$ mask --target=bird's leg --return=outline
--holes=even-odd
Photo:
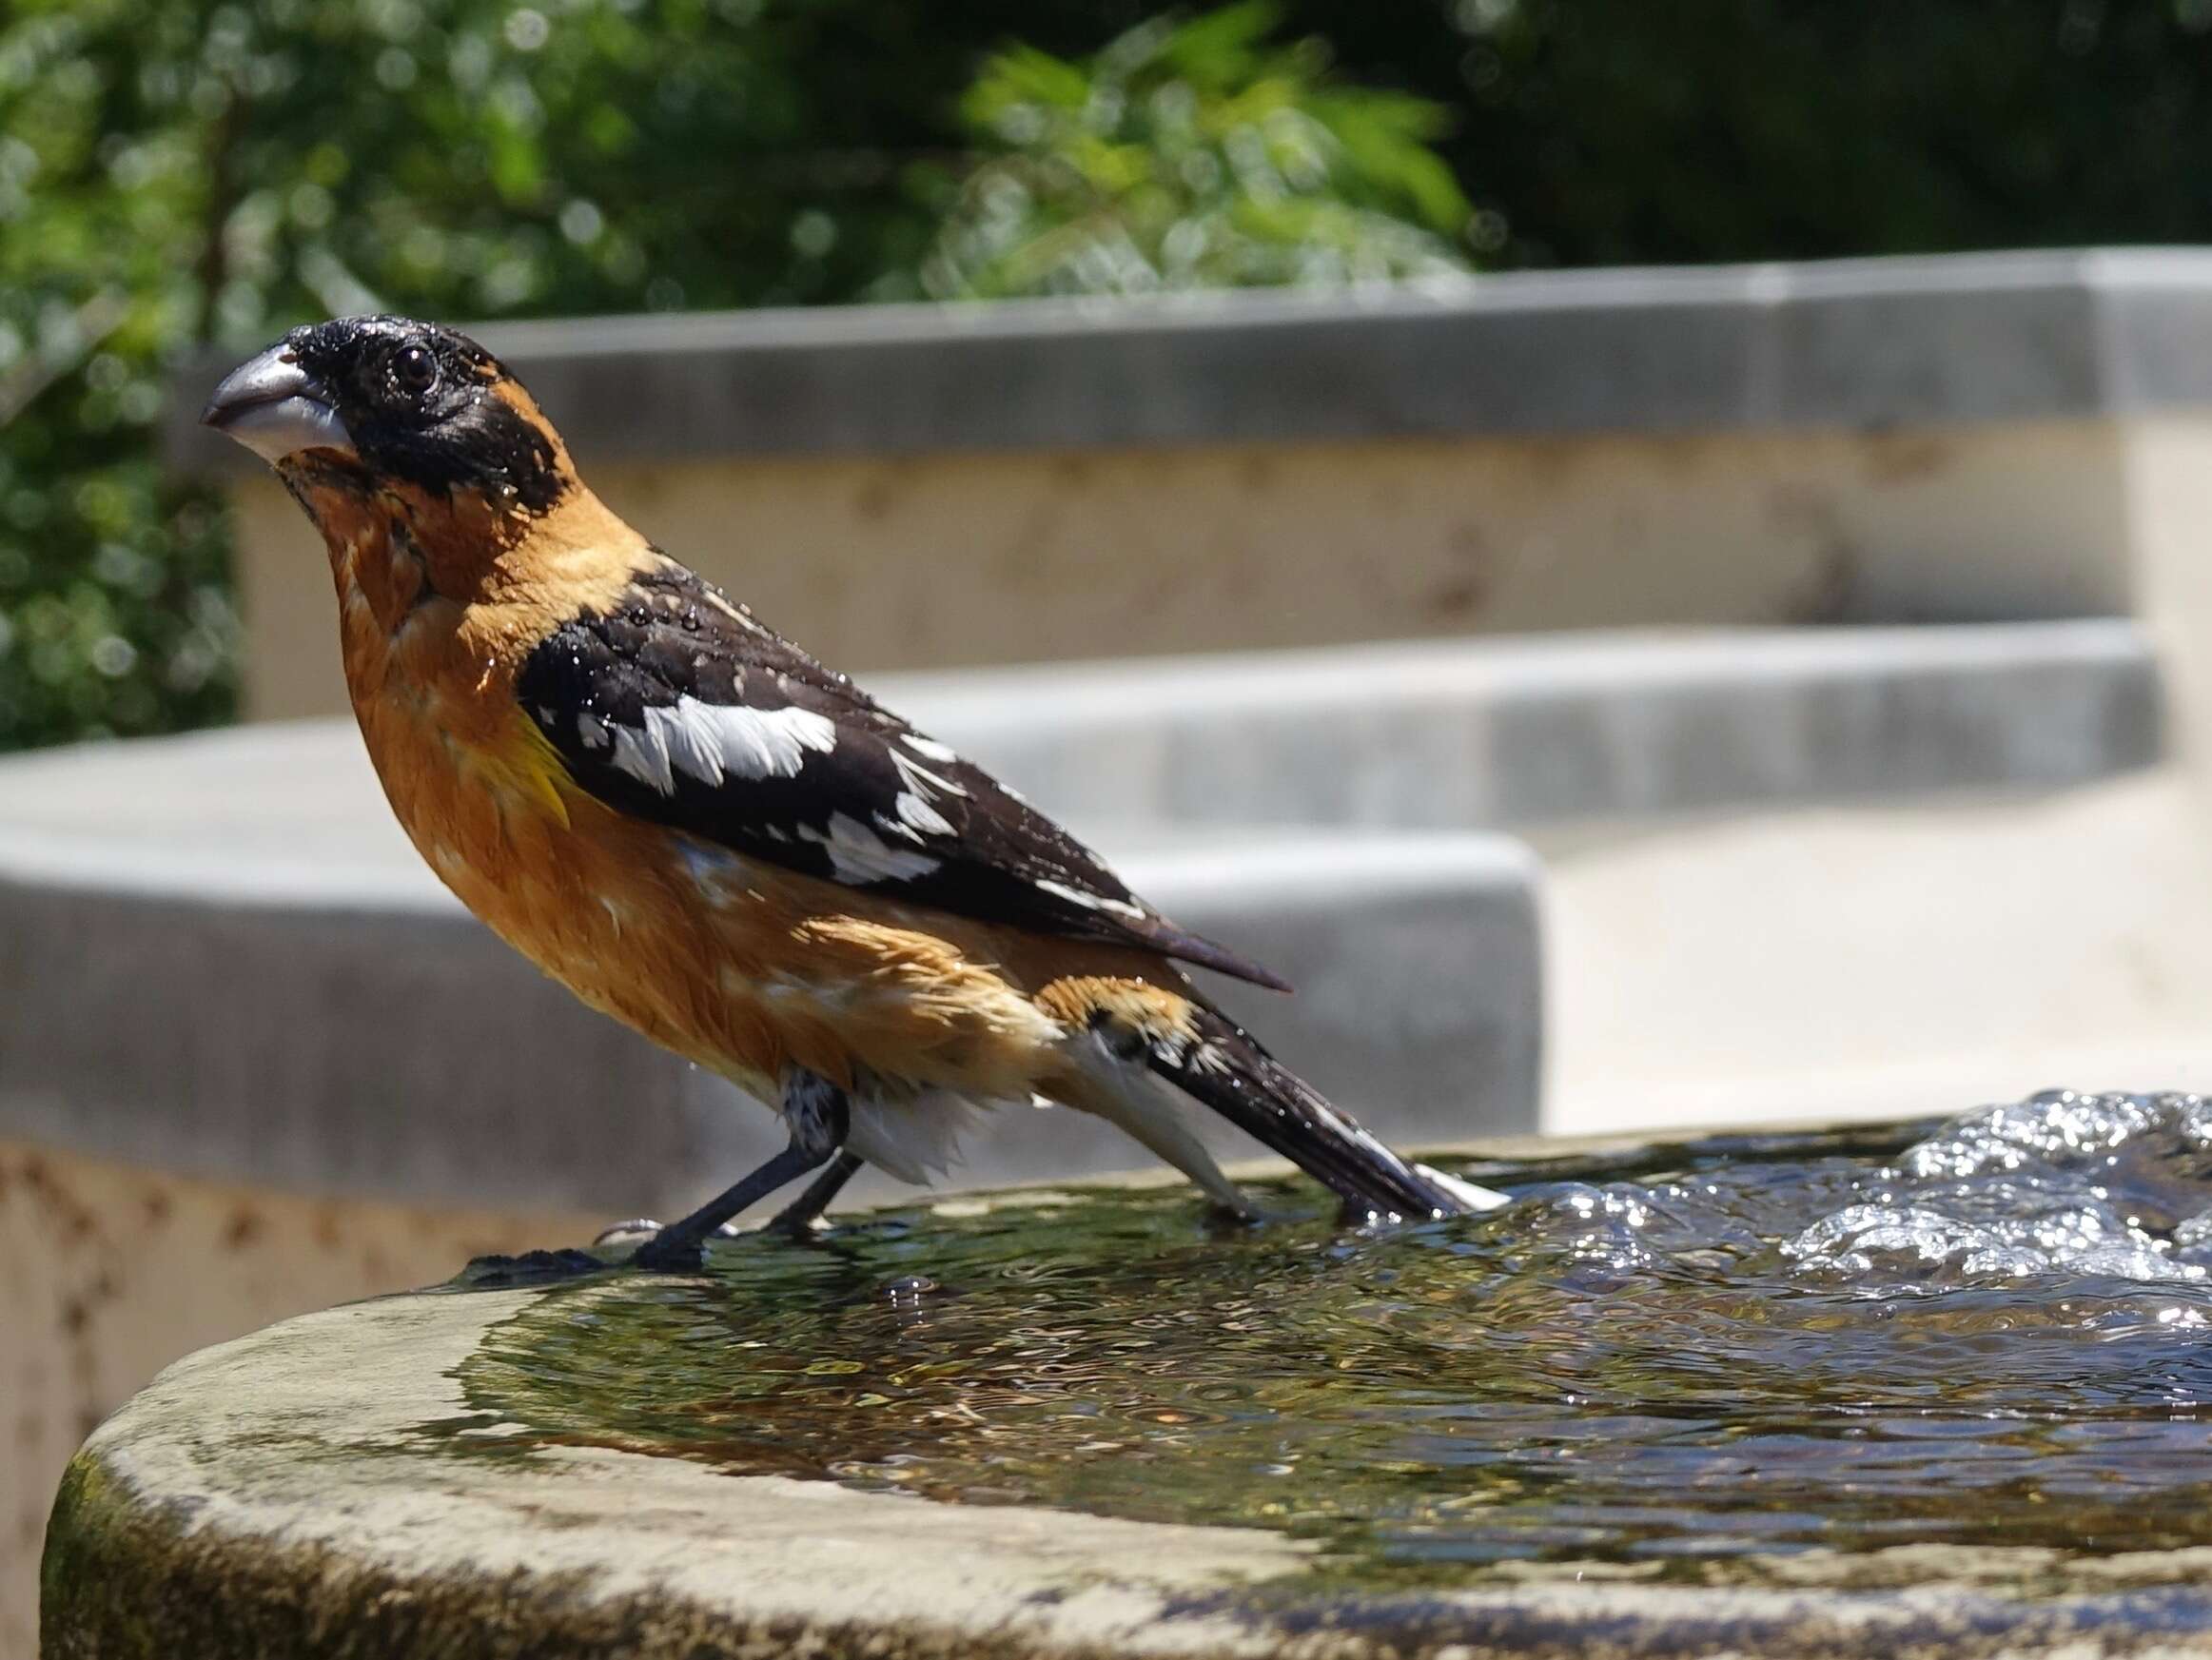
[[[783,1233],[794,1239],[805,1239],[815,1221],[862,1165],[864,1161],[848,1150],[840,1150],[832,1162],[799,1197],[763,1226],[762,1232]]]
[[[866,1162],[849,1151],[840,1151],[801,1195],[756,1230],[764,1234],[782,1234],[798,1240],[809,1237],[813,1224]],[[663,1225],[651,1220],[641,1219],[616,1224],[601,1232],[594,1244],[611,1243],[619,1236],[659,1232]],[[714,1231],[726,1237],[734,1237],[737,1231],[733,1223],[725,1222]],[[1241,1213],[1226,1213],[1236,1220],[1249,1220]]]
[[[762,1198],[820,1166],[841,1148],[849,1127],[849,1104],[844,1091],[817,1074],[793,1066],[785,1074],[783,1117],[791,1137],[790,1145],[725,1192],[685,1218],[664,1226],[631,1256],[631,1264],[649,1269],[685,1271],[700,1266],[704,1242],[724,1222]]]

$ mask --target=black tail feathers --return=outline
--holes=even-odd
[[[1145,1051],[1151,1069],[1332,1189],[1351,1210],[1370,1220],[1419,1220],[1468,1213],[1472,1205],[1396,1154],[1272,1057],[1238,1026],[1210,1010],[1198,1010],[1196,1041],[1175,1045],[1154,1045]]]

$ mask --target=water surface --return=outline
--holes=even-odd
[[[1188,1190],[1075,1191],[888,1211],[804,1247],[744,1240],[717,1247],[710,1279],[606,1276],[552,1291],[495,1332],[462,1376],[488,1446],[584,1443],[667,1451],[734,1472],[787,1474],[965,1503],[1053,1505],[1126,1517],[1269,1527],[1310,1538],[1360,1570],[1453,1580],[1561,1563],[1659,1578],[1762,1580],[1810,1553],[1865,1555],[1898,1544],[2046,1548],[2072,1564],[2212,1540],[2212,1106],[2195,1098],[2050,1094],[1941,1124],[1824,1136],[1708,1139],[1606,1162],[1451,1164],[1517,1200],[1493,1216],[1364,1236],[1336,1229],[1317,1189],[1290,1182],[1263,1192],[1282,1221],[1255,1229],[1212,1224]]]

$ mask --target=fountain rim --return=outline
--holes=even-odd
[[[455,1373],[484,1333],[536,1292],[412,1292],[308,1315],[180,1360],[91,1436],[71,1466],[49,1526],[45,1580],[49,1652],[126,1638],[134,1621],[214,1612],[231,1630],[276,1652],[337,1623],[411,1618],[389,1634],[421,1646],[441,1631],[467,1650],[530,1610],[533,1652],[585,1652],[616,1629],[644,1660],[707,1646],[750,1653],[814,1634],[831,1653],[1244,1656],[1284,1650],[1319,1656],[1582,1652],[1633,1633],[1639,1655],[1735,1651],[1783,1660],[1895,1647],[1963,1656],[2046,1652],[2212,1652],[2211,1549],[2115,1570],[2112,1592],[2015,1597],[2001,1590],[2017,1552],[1918,1547],[1900,1588],[1872,1591],[1811,1553],[1795,1587],[1726,1590],[1544,1574],[1458,1591],[1361,1591],[1331,1578],[1307,1543],[1260,1530],[1141,1522],[1043,1508],[958,1505],[774,1476],[735,1475],[653,1453],[542,1445],[495,1464],[452,1455],[452,1438],[475,1428]],[[1694,1132],[1463,1142],[1464,1157],[1586,1160],[1695,1146]],[[1721,1129],[1728,1142],[1796,1134],[1800,1125]],[[1084,1187],[1146,1188],[1142,1178]]]

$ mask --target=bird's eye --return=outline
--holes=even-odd
[[[438,365],[432,352],[420,345],[409,345],[399,350],[391,360],[390,371],[394,384],[401,392],[412,397],[419,397],[436,385],[439,375]]]

